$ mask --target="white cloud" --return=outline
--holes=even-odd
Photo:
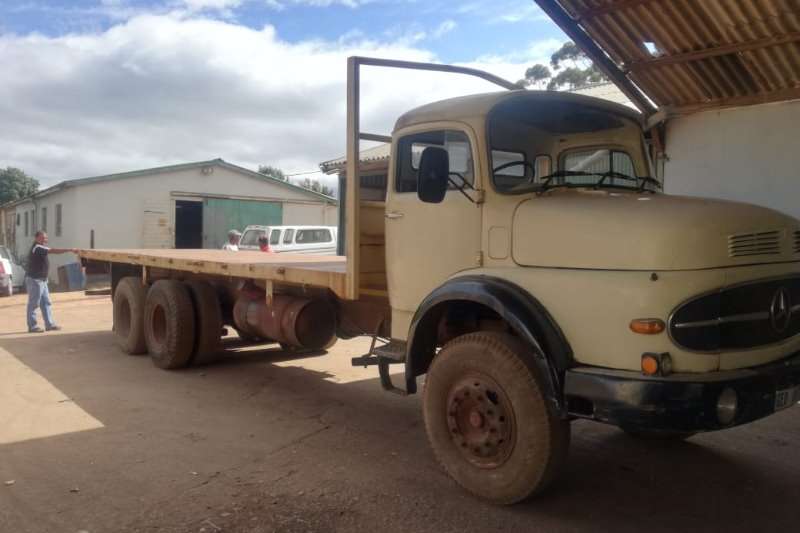
[[[243,3],[242,0],[182,0],[182,4],[191,11],[210,10],[224,10],[238,7]]]
[[[0,91],[0,167],[16,166],[50,184],[60,180],[218,157],[251,168],[270,163],[291,172],[314,170],[320,161],[342,156],[345,148],[345,92],[346,56],[361,55],[434,62],[435,54],[409,43],[368,41],[356,35],[342,41],[283,42],[270,25],[258,31],[223,21],[160,15],[141,15],[101,33],[54,37],[0,35],[0,69],[5,75]],[[463,77],[365,67],[362,76],[362,128],[373,133],[389,133],[397,117],[412,107],[449,96],[498,89],[486,82]],[[516,81],[534,57],[484,58],[470,64]]]
[[[440,38],[446,34],[452,31],[457,27],[457,23],[453,19],[449,19],[444,21],[431,33],[434,38]]]

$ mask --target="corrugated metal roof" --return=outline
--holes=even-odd
[[[613,82],[602,82],[574,88],[569,91],[578,94],[599,98],[630,107],[635,109],[635,105],[630,100]]]
[[[338,202],[335,198],[305,188],[286,181],[271,177],[225,161],[221,157],[213,160],[185,163],[99,176],[66,180],[41,190],[30,196],[5,203],[1,207],[11,207],[28,201],[32,199],[37,199],[55,193],[64,189],[94,183],[146,176],[155,174],[173,172],[209,166],[218,166],[244,174],[249,177],[263,181],[271,182],[320,199],[331,202]]]
[[[800,98],[800,0],[536,0],[551,16],[556,2],[573,20],[574,24],[602,49],[625,75],[637,85],[659,108],[692,111],[710,107],[741,105]],[[656,48],[648,51],[649,42]],[[568,34],[572,33],[560,23]]]
[[[386,160],[387,162],[390,157],[391,146],[388,142],[362,151],[361,150],[359,160],[361,164],[370,163]],[[336,159],[331,160],[320,163],[320,167],[323,172],[328,172],[345,169],[346,161],[346,157],[341,157]]]

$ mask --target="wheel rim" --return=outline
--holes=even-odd
[[[454,383],[449,390],[447,402],[447,422],[450,436],[455,446],[470,463],[481,468],[496,468],[504,464],[510,455],[514,444],[514,419],[510,401],[504,391],[490,377],[480,374],[472,374]]]

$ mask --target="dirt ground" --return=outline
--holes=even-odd
[[[374,369],[351,368],[350,357],[366,353],[364,340],[340,342],[326,355],[294,359],[272,346],[242,349],[230,338],[231,352],[218,365],[171,372],[157,370],[146,357],[124,355],[114,346],[109,298],[70,293],[55,295],[55,316],[64,331],[40,334],[25,334],[24,295],[0,300],[0,533],[200,532],[467,531],[796,531],[800,512],[800,409],[793,408],[748,426],[697,436],[685,443],[671,444],[635,441],[612,427],[584,422],[573,423],[573,441],[567,466],[551,490],[537,499],[511,507],[492,507],[465,494],[439,469],[426,443],[419,396],[405,398],[382,392]]]

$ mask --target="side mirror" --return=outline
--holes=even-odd
[[[417,179],[417,190],[419,199],[427,203],[439,203],[443,201],[446,193],[449,181],[449,155],[446,149],[436,147],[426,147],[421,154]]]

